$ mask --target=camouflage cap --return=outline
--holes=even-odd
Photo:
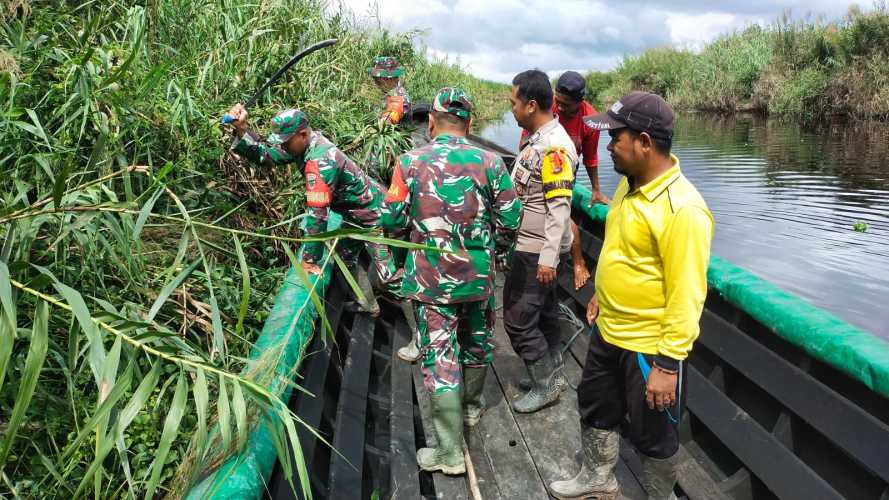
[[[272,127],[273,131],[268,138],[268,142],[272,144],[282,144],[295,134],[309,126],[309,122],[307,117],[304,112],[294,108],[290,108],[277,113],[272,120]]]
[[[445,87],[440,90],[433,99],[432,107],[433,111],[449,113],[463,119],[469,119],[472,106],[468,94],[462,89],[458,87]]]
[[[403,72],[403,68],[399,64],[395,57],[387,56],[379,56],[374,59],[374,66],[368,69],[368,73],[373,77],[388,78],[396,78],[401,76]]]

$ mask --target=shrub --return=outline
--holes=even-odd
[[[592,71],[585,75],[586,85],[586,92],[587,100],[597,108],[605,108],[609,103],[600,98],[600,95],[613,84],[614,77],[611,73],[605,72]]]
[[[889,96],[886,90],[889,74],[889,11],[885,2],[877,2],[872,11],[864,12],[853,6],[841,21],[827,23],[819,19],[794,20],[788,11],[769,27],[751,26],[742,31],[721,36],[696,54],[669,48],[648,49],[639,56],[628,57],[613,71],[596,75],[596,81],[606,88],[597,88],[599,100],[610,101],[631,90],[637,89],[659,92],[678,108],[717,111],[756,110],[810,121],[824,114],[840,114],[860,118],[889,118]]]
[[[347,13],[324,17],[324,3],[316,0],[249,0],[57,1],[33,2],[17,0],[0,8],[0,305],[0,402],[5,437],[0,443],[1,497],[50,498],[77,496],[147,498],[180,494],[205,464],[242,445],[247,431],[264,413],[291,420],[286,405],[260,386],[273,375],[276,361],[259,363],[254,371],[240,375],[286,269],[303,197],[301,178],[288,169],[255,168],[226,153],[231,140],[219,127],[219,119],[232,103],[242,101],[300,47],[335,36],[340,42],[294,67],[253,108],[251,121],[261,132],[272,114],[280,108],[297,106],[307,111],[314,126],[338,142],[348,140],[356,159],[380,152],[373,134],[360,134],[372,122],[380,97],[365,71],[376,54],[397,55],[407,69],[406,83],[415,100],[429,99],[438,87],[458,84],[476,96],[476,106],[483,115],[499,115],[489,108],[504,88],[476,79],[450,63],[427,61],[411,34],[370,31],[354,24]],[[293,427],[274,433],[278,439],[297,439]],[[182,468],[175,492],[170,483],[182,461],[195,466]],[[221,433],[209,430],[218,421]]]

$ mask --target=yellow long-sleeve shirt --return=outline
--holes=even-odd
[[[606,221],[605,237],[596,272],[595,283],[600,311],[596,322],[605,341],[624,349],[680,360],[685,359],[699,333],[699,322],[707,292],[706,278],[713,228],[713,218],[704,200],[694,187],[681,173],[678,158],[671,156],[673,166],[654,180],[631,191],[626,177],[620,181],[613,198]]]

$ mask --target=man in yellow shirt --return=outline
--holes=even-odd
[[[584,462],[580,471],[573,479],[553,482],[550,487],[556,498],[617,498],[619,488],[613,472],[618,456],[618,427],[628,419],[628,437],[642,457],[644,476],[643,482],[650,499],[671,499],[676,480],[676,455],[679,445],[677,428],[682,385],[683,363],[699,333],[699,322],[707,292],[706,274],[714,220],[699,192],[681,173],[678,159],[670,153],[673,133],[674,112],[659,95],[634,91],[613,105],[606,113],[585,118],[586,124],[598,130],[608,130],[612,140],[608,146],[617,172],[625,176],[618,185],[607,215],[604,241],[595,276],[596,293],[588,305],[587,320],[599,327],[592,336],[578,392]]]

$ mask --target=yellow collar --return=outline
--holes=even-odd
[[[681,174],[679,160],[674,154],[670,155],[672,167],[650,182],[640,187],[639,192],[650,202],[654,201],[660,194],[676,180],[678,179]]]

